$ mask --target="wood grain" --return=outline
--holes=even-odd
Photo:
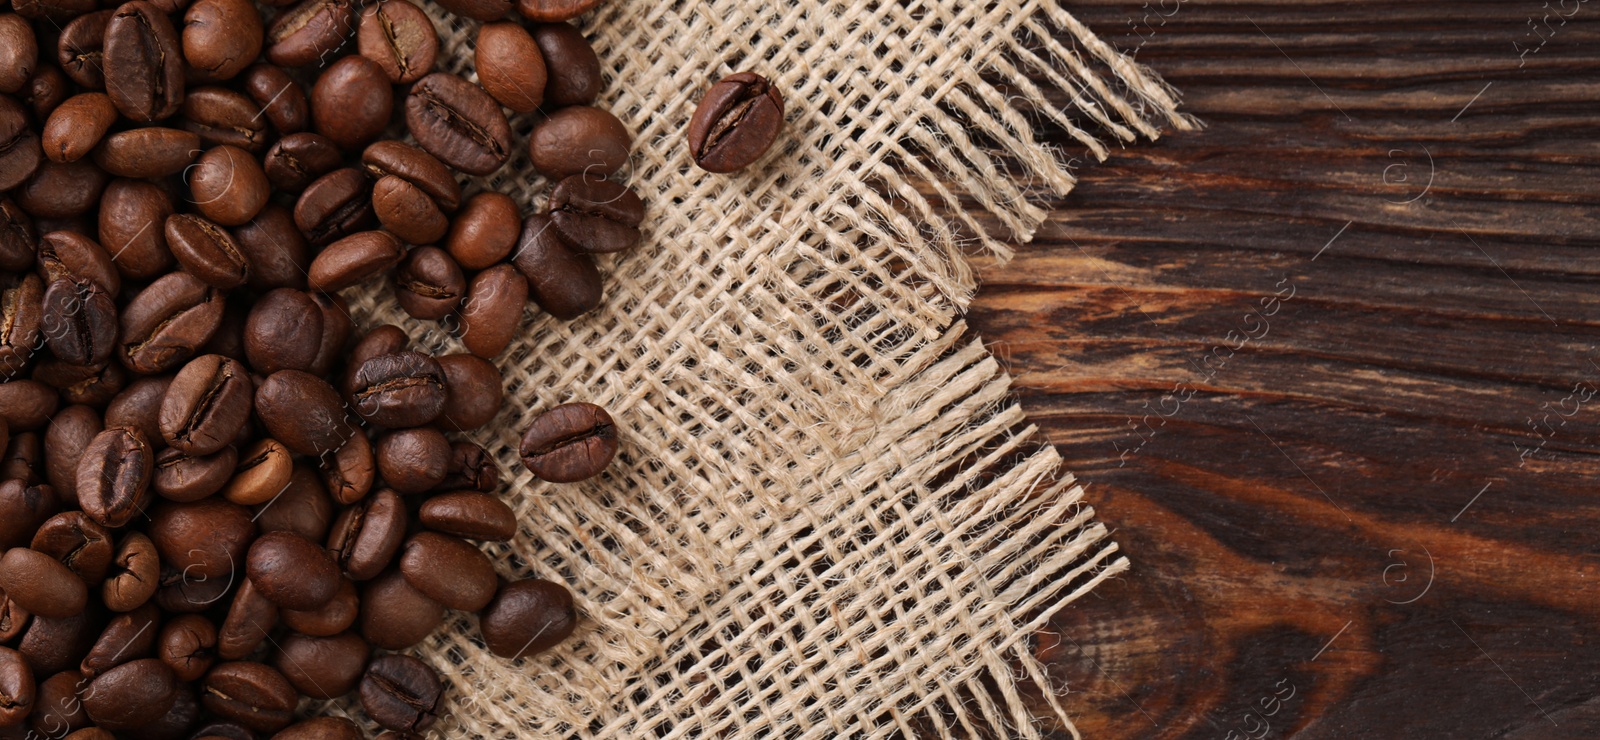
[[[985,264],[971,321],[1013,372],[1022,403],[1088,487],[1090,500],[1135,564],[1133,572],[1062,611],[1037,641],[1066,705],[1087,738],[1583,738],[1600,737],[1600,140],[1600,2],[1305,1],[1270,4],[1089,0],[1068,5],[1076,16],[1167,78],[1208,128],[1125,150],[1092,167],[1038,235],[1009,265]]]

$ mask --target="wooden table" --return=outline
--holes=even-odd
[[[1600,183],[1600,2],[1313,1],[1244,5],[1182,0],[1075,0],[1068,5],[1081,20],[1173,82],[1208,129],[1134,147],[1082,171],[1083,181],[1033,243],[1007,265],[986,264],[971,321],[1014,374],[1021,401],[1087,486],[1089,499],[1134,563],[1134,570],[1060,613],[1038,647],[1087,738],[1600,738]]]

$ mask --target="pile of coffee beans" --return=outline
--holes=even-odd
[[[614,115],[594,105],[602,82],[599,58],[570,20],[600,0],[438,0],[449,11],[476,22],[476,82],[438,69],[440,39],[426,12],[409,0],[265,0],[0,0],[0,484],[0,738],[360,738],[373,726],[389,737],[419,737],[447,710],[449,699],[434,668],[402,652],[425,640],[455,610],[476,613],[484,646],[508,660],[538,654],[569,636],[578,618],[566,586],[539,579],[508,581],[477,543],[510,541],[520,528],[512,509],[496,495],[502,474],[490,452],[460,436],[490,423],[504,406],[502,373],[493,362],[518,334],[528,302],[563,320],[595,310],[604,292],[594,255],[622,253],[638,244],[645,204],[614,176],[628,160],[632,136]],[[560,484],[597,476],[617,454],[617,427],[603,408],[573,402],[543,411],[527,429],[518,453],[535,477]],[[695,159],[710,169],[743,167],[768,147],[783,101],[761,81],[739,78],[699,129]],[[401,326],[357,327],[339,290],[387,277],[404,312],[456,332],[467,352],[437,356],[417,349]],[[465,177],[496,174],[520,145],[553,187],[539,213],[505,193],[464,191]],[[304,718],[301,701],[356,695],[371,726],[340,718]],[[507,112],[538,115],[525,143],[516,139]]]

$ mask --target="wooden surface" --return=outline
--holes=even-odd
[[[1011,264],[986,266],[971,322],[1012,369],[1023,405],[1087,486],[1089,498],[1135,565],[1132,571],[1063,611],[1038,648],[1087,738],[1600,738],[1600,245],[1600,2],[1303,2],[1245,5],[1169,0],[1163,4],[1074,0],[1067,6],[1092,29],[1164,75],[1209,128],[1129,149],[1083,171],[1083,182]]]

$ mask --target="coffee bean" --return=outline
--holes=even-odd
[[[103,622],[103,615],[98,605],[91,603],[85,610],[71,617],[54,618],[35,615],[20,640],[14,646],[33,667],[36,675],[50,675],[75,668],[86,655],[98,636]]]
[[[63,102],[75,92],[72,88],[72,83],[59,68],[48,64],[41,64],[34,72],[28,82],[18,94],[24,104],[31,108],[34,114],[35,120],[45,120]]]
[[[437,58],[439,40],[432,22],[420,8],[406,0],[387,0],[369,5],[363,10],[358,35],[358,48],[361,55],[377,63],[392,83],[407,84],[414,82],[430,72]]]
[[[405,331],[391,323],[374,328],[366,333],[353,349],[350,356],[344,386],[347,394],[355,393],[354,376],[361,366],[374,357],[406,351],[409,344],[409,338]]]
[[[639,227],[644,215],[643,201],[631,190],[618,182],[582,175],[562,179],[555,187],[550,198],[550,217],[563,240],[579,250],[590,253],[607,253],[624,251],[633,247],[640,239]]]
[[[591,10],[600,4],[601,0],[517,0],[517,9],[520,14],[533,21],[548,23],[567,21]]]
[[[0,648],[0,727],[19,726],[34,710],[37,697],[37,687],[32,672],[21,654],[9,648]]]
[[[379,437],[375,445],[375,460],[379,475],[396,491],[402,493],[418,493],[430,489],[443,480],[446,475],[451,452],[449,442],[440,431],[432,427],[417,427],[391,432]]]
[[[497,579],[492,563],[477,547],[457,537],[427,531],[414,534],[406,543],[401,552],[399,566],[402,574],[411,586],[446,607],[468,611],[480,610],[494,597],[497,587]]]
[[[118,324],[115,303],[96,283],[77,277],[64,277],[53,281],[44,293],[41,309],[41,329],[49,347],[55,356],[68,363],[84,366],[100,365],[109,359],[116,342]]]
[[[133,731],[158,720],[171,709],[177,698],[178,691],[176,678],[171,669],[158,659],[146,658],[125,663],[110,670],[91,681],[82,695],[83,705],[89,717],[102,729],[117,732]]]
[[[592,47],[577,28],[567,23],[551,23],[537,25],[532,33],[545,61],[548,77],[544,92],[544,105],[555,108],[577,105],[591,105],[595,100],[603,84],[600,62]]]
[[[264,170],[269,181],[275,188],[293,193],[299,193],[319,178],[339,168],[342,160],[336,145],[328,138],[312,132],[298,132],[284,137],[269,150],[265,158]]]
[[[460,305],[466,289],[466,279],[460,268],[445,251],[434,247],[419,247],[412,250],[400,263],[395,274],[395,296],[402,309],[415,318],[429,320],[439,320],[455,312]]]
[[[285,532],[272,532],[261,536],[251,547],[247,558],[249,579],[266,598],[283,608],[305,611],[319,609],[335,596],[340,586],[340,569],[325,549],[296,534]]]
[[[610,415],[602,407],[580,402],[557,406],[536,417],[522,438],[520,452],[523,463],[537,478],[552,482],[577,482],[597,475],[614,459],[618,446],[618,430]]]
[[[322,471],[323,479],[334,500],[347,505],[363,499],[370,491],[376,476],[376,465],[371,444],[364,434],[356,434],[329,459],[324,460]]]
[[[508,541],[515,535],[517,528],[515,515],[511,508],[497,498],[477,491],[457,491],[433,496],[424,503],[419,512],[419,520],[423,526],[435,531],[470,539],[490,541]]]
[[[40,363],[34,374],[34,379],[56,386],[63,402],[70,404],[83,404],[99,407],[104,405],[121,391],[127,380],[126,372],[118,365],[109,363],[96,366],[80,366],[68,364],[57,358],[48,358]]]
[[[267,438],[259,441],[242,455],[234,476],[222,493],[225,499],[247,507],[270,501],[280,493],[288,483],[293,470],[292,458],[287,448],[274,439]]]
[[[256,217],[249,222],[233,230],[234,239],[250,266],[246,284],[258,291],[269,291],[280,288],[292,288],[302,290],[306,287],[306,271],[310,262],[309,245],[294,224],[292,214],[287,208],[269,202]]]
[[[399,570],[395,569],[387,572],[369,583],[362,593],[360,603],[360,634],[375,647],[390,650],[403,650],[420,643],[445,621],[446,609],[408,584]]]
[[[223,319],[224,299],[221,292],[185,271],[164,275],[136,295],[122,312],[119,358],[128,369],[140,373],[157,373],[172,369],[186,362],[213,337]]]
[[[524,223],[521,239],[512,263],[528,281],[530,298],[545,311],[562,320],[571,320],[598,307],[603,293],[602,279],[591,257],[570,247],[557,233],[550,217],[541,214],[529,217]]]
[[[323,329],[316,358],[313,362],[311,373],[321,376],[328,376],[337,364],[346,358],[351,336],[355,329],[348,302],[341,296],[318,292],[312,294],[323,314]]]
[[[267,57],[273,64],[285,67],[296,67],[326,62],[349,38],[356,28],[356,7],[348,0],[303,0],[275,17],[266,29]]]
[[[64,564],[49,555],[29,548],[19,547],[8,550],[0,559],[0,586],[12,601],[37,617],[62,618],[74,616],[83,612],[87,603],[87,588],[84,582]]]
[[[310,103],[305,91],[280,67],[267,64],[256,64],[245,71],[242,80],[243,91],[252,99],[279,134],[286,136],[302,132],[310,123]]]
[[[0,197],[0,270],[19,272],[26,271],[34,262],[34,254],[38,239],[30,217],[13,201],[8,198]]]
[[[453,223],[445,241],[446,250],[466,270],[484,270],[504,260],[516,246],[521,228],[521,218],[516,201],[504,194],[485,190],[470,197]]]
[[[0,328],[0,379],[19,376],[31,361],[41,344],[40,332],[43,285],[37,274],[29,273],[18,278],[10,277],[0,284]],[[0,414],[3,418],[9,414]]]
[[[77,470],[77,491],[80,507],[97,523],[113,529],[124,526],[145,508],[150,498],[150,481],[153,471],[153,453],[143,434],[136,430],[118,427],[105,430],[95,437],[85,452]]]
[[[318,78],[311,92],[312,118],[315,130],[345,149],[358,149],[375,140],[388,125],[393,108],[393,92],[388,77],[377,63],[363,56],[353,55],[341,58],[328,67]]]
[[[502,376],[498,368],[492,363],[471,354],[455,354],[438,358],[438,362],[445,375],[447,392],[441,424],[447,430],[468,431],[485,426],[498,414],[503,404]]]
[[[170,249],[183,269],[220,290],[230,290],[244,284],[248,276],[249,266],[242,251],[229,233],[215,222],[194,214],[176,214],[167,218],[165,225],[165,236]]]
[[[709,90],[694,113],[688,129],[689,154],[698,166],[709,172],[726,173],[743,169],[758,160],[776,140],[784,124],[784,99],[767,78],[754,73],[742,72],[725,77]]]
[[[214,335],[199,351],[200,354],[214,354],[242,362],[247,362],[243,347],[243,333],[247,315],[247,307],[241,302],[236,302],[224,308],[222,319]]]
[[[56,60],[69,78],[83,88],[91,90],[103,90],[105,86],[104,69],[104,45],[107,27],[115,13],[114,8],[84,14],[72,19],[61,31],[56,50]]]
[[[223,660],[238,660],[246,658],[262,644],[277,625],[280,613],[278,607],[264,596],[251,580],[244,579],[235,593],[224,620],[217,630],[217,656]]]
[[[11,190],[32,177],[45,161],[38,135],[29,125],[27,110],[9,97],[0,97],[0,190]]]
[[[176,113],[184,95],[183,59],[177,34],[166,14],[145,0],[132,0],[121,5],[107,25],[104,46],[104,69],[107,92],[122,114],[135,121],[150,122],[166,118]]]
[[[55,514],[61,503],[52,487],[47,485],[31,485],[21,480],[6,480],[0,483],[0,550],[28,545],[38,527]]]
[[[35,35],[27,20],[13,13],[0,13],[0,92],[8,95],[18,93],[29,80],[38,61],[39,50]]]
[[[321,607],[315,610],[302,611],[283,609],[279,612],[280,618],[287,627],[303,635],[326,637],[336,635],[348,629],[354,624],[359,612],[359,598],[354,582],[341,576],[339,588],[334,597]]]
[[[491,360],[503,351],[517,333],[528,294],[528,281],[510,264],[501,264],[479,273],[469,284],[465,304],[461,312],[462,342],[473,354]]]
[[[571,592],[562,584],[540,579],[529,579],[503,584],[494,599],[482,612],[479,622],[486,646],[495,654],[506,659],[516,659],[534,656],[562,642],[573,633],[578,622]]]
[[[201,703],[208,711],[258,732],[269,733],[277,732],[293,722],[293,712],[297,704],[297,696],[294,689],[278,671],[259,663],[233,662],[217,665],[205,677],[200,698]]]
[[[40,474],[41,463],[43,456],[40,435],[32,432],[10,434],[9,444],[0,463],[0,479],[21,480],[32,486],[45,482]],[[16,383],[0,384],[0,389]],[[9,421],[6,426],[11,426]]]
[[[128,612],[146,604],[156,592],[160,568],[159,557],[153,543],[145,534],[138,532],[128,532],[122,539],[117,547],[107,579],[101,585],[102,602],[113,612]]]
[[[47,161],[42,162],[32,176],[13,192],[13,196],[22,207],[35,217],[41,219],[73,219],[87,213],[97,204],[109,179],[108,174],[88,159],[67,163]]]
[[[117,395],[107,407],[105,415],[106,427],[128,427],[138,429],[153,445],[158,442],[163,445],[159,424],[160,407],[171,381],[171,376],[158,376],[137,379]]]
[[[434,358],[417,352],[406,351],[372,358],[361,365],[354,376],[350,400],[357,414],[371,423],[390,428],[402,428],[420,426],[431,422],[443,409],[447,397],[446,380],[443,370]]]
[[[471,175],[484,176],[497,170],[509,159],[511,143],[510,126],[497,102],[479,87],[459,77],[446,73],[433,73],[414,83],[405,102],[405,118],[408,129],[423,149],[448,164]]]
[[[31,614],[13,600],[0,588],[0,643],[9,643],[26,630],[31,618]]]
[[[41,143],[46,157],[57,162],[73,162],[87,155],[99,142],[117,119],[118,111],[107,95],[96,92],[90,92],[77,95],[63,102],[51,115],[44,125]]]
[[[155,605],[148,603],[132,611],[114,616],[81,663],[80,672],[86,679],[92,679],[130,661],[152,656],[159,630],[160,614]]]
[[[310,370],[315,361],[323,328],[323,313],[317,303],[305,292],[291,288],[280,288],[271,291],[258,300],[251,309],[246,323],[244,337],[245,351],[252,368],[259,373],[269,375],[283,369]]]
[[[80,696],[87,683],[81,673],[75,670],[67,670],[52,675],[38,682],[34,714],[29,720],[30,729],[40,736],[48,738],[65,734],[65,738],[79,739],[71,733],[84,731],[92,723],[84,710]],[[99,737],[89,736],[91,740],[116,740],[108,731],[99,730],[105,734]]]
[[[343,168],[332,171],[312,182],[299,197],[294,210],[295,223],[313,245],[322,246],[359,232],[372,224],[374,220],[371,204],[372,182],[362,170],[355,168]]]
[[[281,370],[267,377],[255,393],[255,411],[270,435],[298,454],[317,456],[335,451],[356,432],[353,424],[338,393],[320,377],[298,370]]]
[[[155,599],[159,608],[170,613],[181,614],[205,612],[225,598],[233,582],[233,578],[202,578],[180,569],[163,565],[160,583]]]
[[[47,284],[63,277],[80,277],[94,282],[108,295],[119,295],[121,288],[121,281],[109,254],[93,240],[81,234],[67,231],[54,231],[45,234],[40,241],[38,249],[38,269]]]
[[[536,126],[529,138],[529,152],[534,167],[547,178],[557,180],[579,174],[600,178],[613,174],[627,162],[632,142],[631,135],[620,121],[609,112],[588,106],[574,106],[557,110]]]
[[[98,588],[109,571],[114,552],[111,533],[104,527],[91,520],[81,511],[68,511],[54,515],[43,523],[32,538],[29,547],[64,564],[90,588]]]
[[[263,44],[264,27],[260,13],[250,0],[196,0],[185,12],[181,40],[183,56],[189,66],[204,73],[207,78],[214,80],[228,80],[239,74],[260,54]]]
[[[369,718],[384,728],[405,733],[420,733],[432,726],[442,713],[443,687],[435,670],[415,658],[403,655],[386,655],[373,660],[360,684],[359,695],[363,709]]]
[[[164,222],[175,210],[172,199],[163,188],[147,181],[120,178],[111,180],[104,192],[98,216],[100,241],[124,279],[139,281],[152,280],[166,274],[175,262],[165,242]]]
[[[538,109],[543,102],[547,76],[544,58],[533,38],[518,22],[485,23],[479,29],[475,46],[475,64],[480,84],[490,95],[507,108],[520,113],[530,113]]]
[[[93,153],[94,162],[107,172],[120,177],[139,178],[156,178],[180,173],[194,161],[201,151],[201,139],[197,134],[176,128],[146,127],[108,134]]]
[[[194,614],[176,616],[163,626],[158,639],[157,657],[172,670],[179,681],[190,682],[200,679],[210,668],[215,660],[218,637],[215,624],[205,617]]]
[[[73,18],[93,10],[96,4],[89,0],[22,0],[12,4],[18,15],[38,21],[42,21],[59,26]]]
[[[335,699],[346,695],[355,690],[361,681],[371,654],[371,647],[355,632],[341,632],[331,636],[318,637],[301,634],[292,634],[284,638],[271,660],[271,664],[280,671],[298,692],[314,699]]]
[[[273,740],[363,740],[366,736],[356,724],[350,720],[340,717],[317,717],[293,725],[273,736]]]
[[[444,0],[438,4],[453,14],[484,22],[490,22],[503,19],[513,6],[510,0]]]
[[[421,189],[401,178],[393,176],[384,176],[375,183],[373,191],[373,209],[380,223],[387,229],[406,242],[424,244],[433,243],[444,237],[449,227],[448,219],[433,200]]]
[[[444,491],[464,489],[486,492],[494,491],[498,488],[500,477],[499,467],[492,456],[479,445],[471,442],[459,441],[452,444],[452,454],[446,478],[435,489]]]
[[[205,152],[188,171],[187,180],[191,190],[194,205],[207,217],[221,226],[239,226],[253,219],[266,203],[270,193],[270,186],[259,163],[244,150],[231,146],[217,146]]]
[[[269,140],[269,122],[261,114],[255,101],[244,94],[231,89],[218,86],[205,86],[190,90],[180,110],[181,118],[179,124],[183,129],[197,134],[205,147],[232,146],[256,155],[265,149]]]
[[[56,391],[47,385],[31,380],[14,380],[0,384],[0,416],[12,431],[32,431],[42,429],[56,411],[59,401]]]
[[[391,176],[401,179],[419,189],[443,211],[454,212],[461,202],[461,189],[453,173],[443,162],[421,149],[395,141],[381,141],[368,146],[363,152],[361,158],[363,168],[375,179]]]
[[[335,515],[335,511],[327,491],[313,468],[303,463],[297,463],[290,475],[289,482],[277,496],[255,508],[256,520],[261,532],[284,531],[293,532],[316,542],[324,542]],[[351,447],[356,438],[366,439],[363,435],[356,435],[345,448]]]
[[[407,523],[405,507],[394,491],[381,489],[343,511],[333,525],[327,544],[345,574],[352,580],[363,581],[377,577],[399,549],[405,534]],[[369,640],[374,639],[372,634],[364,632]]]
[[[368,231],[352,234],[330,244],[312,260],[307,283],[314,290],[333,292],[352,286],[386,271],[396,265],[405,254],[404,247],[396,237],[385,231]]]
[[[251,411],[254,388],[247,369],[240,362],[218,355],[203,355],[191,361],[176,375],[162,403],[160,417],[161,437],[170,445],[189,456],[204,456],[217,452],[232,443],[248,420]]]

